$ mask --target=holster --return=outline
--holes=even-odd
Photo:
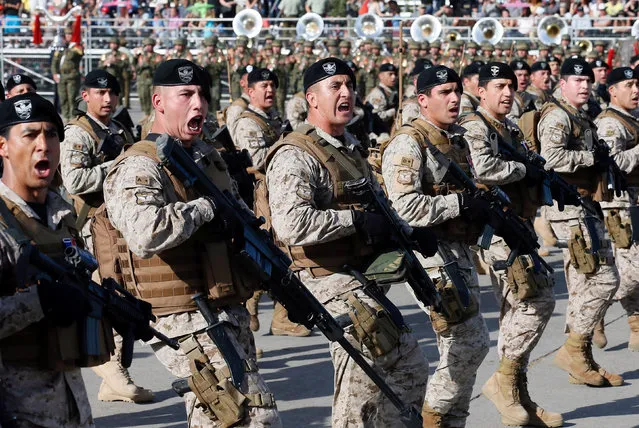
[[[571,237],[568,242],[568,248],[571,262],[576,271],[583,274],[591,274],[595,272],[599,265],[598,257],[592,253],[585,240],[583,235],[584,234],[579,224],[570,226],[571,233]]]
[[[470,304],[465,308],[459,296],[458,291],[454,284],[448,280],[442,275],[435,285],[442,299],[443,312],[438,312],[431,308],[430,313],[431,322],[434,330],[438,335],[447,332],[450,326],[461,323],[475,316],[478,312],[479,306],[474,295],[469,292],[470,300]]]
[[[610,210],[604,218],[605,226],[609,233],[612,240],[617,248],[628,249],[632,244],[632,229],[630,219],[622,219],[618,210]]]
[[[529,298],[533,298],[539,295],[539,289],[553,286],[552,280],[545,274],[535,269],[534,262],[531,256],[527,255],[523,255],[516,258],[513,264],[506,270],[508,281],[511,291],[520,301]]]
[[[372,307],[360,299],[353,292],[347,294],[347,302],[351,305],[352,309],[349,313],[355,332],[355,336],[359,343],[367,347],[374,357],[380,357],[387,354],[397,346],[402,333],[402,329],[394,323],[386,310],[380,305]]]
[[[196,406],[201,409],[204,414],[223,428],[230,428],[245,418],[247,407],[275,407],[275,401],[273,395],[269,393],[244,394],[237,389],[229,379],[230,375],[228,369],[216,370],[210,362],[203,349],[193,334],[180,339],[180,347],[189,359],[189,367],[192,374],[188,379],[189,388],[196,395],[198,402]],[[258,370],[255,366],[245,360],[246,372]]]

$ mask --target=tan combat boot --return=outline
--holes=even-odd
[[[593,345],[589,344],[586,349],[586,354],[591,366],[599,375],[603,377],[604,381],[603,386],[619,386],[623,385],[623,379],[620,375],[608,372],[597,363],[594,359],[592,352],[592,346]],[[586,383],[572,375],[572,372],[569,376],[569,382],[573,384],[582,384]]]
[[[558,367],[568,372],[570,376],[569,379],[572,384],[573,380],[579,383],[586,384],[593,386],[603,386],[606,382],[603,376],[599,373],[598,368],[593,366],[591,354],[591,337],[579,334],[571,331],[564,345],[560,348],[555,357],[554,362]]]
[[[633,315],[628,317],[628,322],[631,330],[629,339],[628,348],[632,351],[639,352],[639,315]]]
[[[603,349],[608,343],[607,338],[605,334],[604,323],[603,318],[595,327],[593,334],[592,340],[593,344],[597,346],[599,349]]]
[[[484,385],[481,392],[496,406],[502,417],[502,424],[510,426],[528,425],[529,417],[528,413],[520,401],[520,394],[518,382],[518,378],[522,368],[521,363],[502,357],[499,368],[488,380]]]
[[[288,319],[288,312],[280,303],[276,302],[274,309],[273,317],[271,325],[271,334],[276,335],[283,335],[301,337],[307,336],[311,334],[310,330],[301,324],[294,323]]]
[[[93,367],[94,372],[102,378],[102,382],[98,394],[98,400],[107,402],[116,401],[120,401],[140,403],[149,402],[154,399],[154,395],[152,391],[135,385],[127,369],[122,366],[119,361],[110,361],[100,366]]]
[[[559,427],[563,426],[563,418],[561,414],[547,411],[541,407],[531,399],[527,388],[527,376],[526,372],[522,370],[518,379],[521,403],[529,415],[529,420],[528,425],[538,427]]]
[[[422,415],[423,423],[422,428],[444,428],[445,426],[443,422],[443,415],[430,407],[425,400],[423,405],[421,415]]]
[[[260,324],[258,316],[258,309],[259,301],[264,291],[259,290],[254,292],[253,296],[244,303],[250,316],[250,322],[249,326],[252,331],[258,331],[260,327]]]

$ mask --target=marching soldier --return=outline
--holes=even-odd
[[[126,55],[122,52],[119,51],[120,43],[119,39],[115,37],[112,37],[109,43],[109,51],[103,54],[97,67],[103,69],[116,78],[119,83],[121,89],[124,87],[124,73],[128,71],[129,64]]]
[[[247,49],[248,43],[247,39],[242,38],[238,38],[236,42],[235,50],[230,59],[230,64],[232,68],[230,87],[231,98],[235,100],[242,96],[244,88],[241,86],[240,81],[242,79],[243,75],[242,71],[250,65],[251,67],[255,66],[256,62],[254,58],[250,54]]]
[[[293,130],[305,122],[308,112],[308,106],[303,92],[298,92],[289,99],[286,104],[286,118],[289,122]]]
[[[93,252],[93,244],[90,228],[90,221],[96,210],[103,202],[103,184],[108,168],[125,147],[133,144],[133,138],[123,125],[110,118],[117,106],[120,93],[120,85],[114,76],[104,70],[97,69],[87,74],[83,82],[81,94],[87,106],[86,114],[71,120],[65,128],[66,137],[62,145],[60,169],[64,186],[73,200],[77,216],[76,225],[89,249]],[[144,402],[153,401],[154,394],[149,390],[136,386],[132,380],[127,369],[121,365],[122,338],[116,335],[116,347],[110,361],[93,369],[103,380],[97,397],[102,401],[117,401]]]
[[[569,382],[599,386],[618,386],[624,384],[621,376],[608,372],[597,364],[592,353],[592,337],[595,326],[601,320],[619,285],[619,276],[610,247],[610,242],[605,238],[603,221],[593,216],[589,216],[590,227],[586,228],[583,208],[567,206],[560,212],[556,204],[545,211],[557,238],[568,243],[570,248],[563,250],[564,264],[569,297],[566,320],[570,335],[555,357],[555,364],[569,373]],[[569,58],[562,64],[560,85],[561,95],[555,102],[545,104],[538,126],[541,154],[546,160],[545,167],[561,173],[567,181],[577,186],[580,194],[594,201],[609,201],[611,196],[602,176],[608,161],[598,153],[593,151],[590,139],[597,140],[597,130],[582,108],[588,101],[594,76],[589,65],[582,58]]]
[[[413,227],[430,227],[437,237],[440,251],[458,264],[460,274],[471,293],[470,302],[459,318],[452,319],[429,308],[423,308],[429,314],[436,334],[440,360],[427,388],[422,413],[424,427],[465,427],[476,373],[489,349],[488,330],[479,309],[480,294],[478,277],[474,267],[470,245],[476,243],[482,229],[481,219],[488,218],[487,202],[464,195],[461,190],[437,176],[439,164],[429,159],[431,150],[439,150],[470,173],[467,157],[470,153],[463,137],[464,129],[455,124],[459,114],[462,81],[454,70],[440,65],[429,68],[420,74],[417,83],[420,115],[399,130],[382,153],[382,173],[389,198],[399,215]],[[438,254],[422,261],[432,277],[440,272],[445,262]]]
[[[282,54],[282,42],[279,40],[275,40],[272,45],[273,49],[272,60],[267,68],[274,72],[278,79],[279,84],[276,90],[276,104],[278,113],[284,114],[285,110],[285,104],[288,91],[289,77],[292,67],[286,56]]]
[[[239,150],[247,150],[252,161],[252,166],[259,174],[264,174],[264,163],[268,150],[279,139],[282,123],[274,108],[275,100],[275,94],[278,84],[278,78],[273,72],[265,68],[255,68],[248,75],[247,79],[250,102],[249,106],[239,117],[233,129],[232,136],[233,141]],[[281,304],[276,302],[271,327],[271,335],[284,335],[301,337],[310,335],[311,331],[301,324],[291,322],[288,318],[288,312]],[[259,295],[252,298],[259,300]],[[251,313],[253,308],[249,308]]]
[[[152,77],[155,70],[162,60],[162,56],[154,51],[155,40],[151,38],[145,38],[143,41],[143,52],[137,57],[136,66],[136,80],[141,108],[146,118],[152,113]]]
[[[597,133],[610,147],[611,155],[622,170],[628,174],[628,191],[623,193],[621,197],[615,197],[611,203],[601,202],[605,215],[605,224],[614,245],[615,259],[620,278],[620,285],[615,297],[626,311],[630,332],[628,347],[631,351],[639,352],[639,272],[636,267],[636,262],[639,258],[639,245],[633,238],[639,225],[637,211],[639,188],[639,120],[632,113],[639,104],[639,85],[636,73],[629,66],[613,69],[608,76],[607,83],[610,96],[610,105],[596,118]],[[607,340],[603,330],[603,317],[595,329],[593,343],[602,348],[606,346]]]
[[[271,222],[274,235],[293,259],[292,267],[304,283],[332,315],[344,321],[346,338],[361,350],[362,357],[390,384],[403,402],[410,406],[421,406],[428,373],[424,357],[413,335],[397,322],[383,315],[388,309],[369,297],[353,275],[343,269],[346,263],[360,270],[362,257],[381,253],[374,244],[388,240],[389,228],[378,214],[361,211],[356,197],[335,184],[361,175],[372,179],[377,191],[382,191],[371,172],[359,143],[344,128],[352,118],[355,99],[355,75],[345,63],[336,58],[326,58],[310,66],[304,74],[305,95],[309,105],[308,123],[299,127],[271,149],[266,160],[266,181],[268,196],[263,212]],[[367,426],[394,427],[400,424],[399,414],[377,387],[338,344],[332,343],[331,356],[334,367],[335,390],[333,400],[332,427]],[[367,339],[360,320],[370,316],[377,318],[379,346]],[[421,244],[430,246],[430,241],[419,239]],[[413,236],[426,231],[413,229]],[[334,163],[326,159],[340,159]]]
[[[119,45],[126,51],[123,54],[123,59],[125,63],[122,70],[122,95],[120,98],[120,104],[129,110],[130,106],[130,102],[131,82],[133,78],[132,71],[133,64],[132,63],[134,59],[130,51],[126,49],[128,42],[127,38],[125,36],[121,36]]]
[[[478,108],[480,103],[479,98],[479,70],[485,64],[481,61],[475,61],[464,68],[462,72],[463,86],[463,92],[461,96],[460,107],[459,115],[463,115],[474,112]]]
[[[242,91],[240,97],[234,99],[232,103],[226,108],[225,123],[230,133],[233,132],[234,127],[237,120],[244,111],[248,108],[250,101],[248,94],[248,74],[255,68],[251,65],[249,65],[240,69],[237,74],[241,75],[239,83]]]
[[[51,103],[33,92],[11,97],[0,105],[0,153],[5,167],[0,185],[0,282],[2,289],[0,300],[0,351],[2,355],[2,369],[0,373],[3,425],[26,427],[45,426],[85,428],[94,426],[91,410],[81,372],[75,359],[64,359],[58,350],[62,348],[70,355],[78,356],[78,325],[86,321],[91,307],[82,291],[63,282],[56,284],[36,276],[37,272],[28,265],[18,266],[18,261],[23,259],[24,243],[31,241],[43,253],[57,260],[61,259],[65,248],[62,240],[78,238],[72,207],[65,202],[61,196],[50,189],[57,168],[60,151],[60,140],[64,139],[63,123]]]
[[[251,357],[256,350],[249,326],[249,315],[241,302],[252,293],[259,280],[233,263],[231,238],[216,224],[218,215],[214,201],[190,189],[165,168],[158,168],[156,140],[174,137],[190,153],[197,164],[218,187],[229,192],[242,203],[234,188],[223,160],[214,148],[198,139],[208,109],[209,79],[204,70],[188,60],[171,60],[160,64],[154,75],[154,99],[155,119],[147,139],[135,144],[115,160],[104,183],[105,213],[100,215],[100,221],[110,221],[115,230],[106,228],[93,238],[108,241],[118,239],[122,246],[117,254],[107,253],[100,260],[100,266],[110,266],[117,259],[122,267],[125,287],[152,304],[154,313],[158,318],[154,328],[179,340],[183,349],[176,351],[161,342],[150,342],[155,355],[172,374],[179,377],[194,376],[199,398],[192,392],[185,394],[186,413],[190,425],[203,427],[224,426],[263,426],[282,427],[274,399]],[[228,368],[221,352],[206,333],[201,333],[208,324],[191,298],[198,292],[208,296],[208,306],[222,322],[224,335],[239,357],[245,370],[241,386],[235,387],[228,380]],[[165,272],[181,272],[168,281]],[[207,392],[211,387],[216,393],[211,396]],[[131,265],[146,267],[132,270]],[[186,97],[177,93],[188,90]]]
[[[37,93],[37,86],[31,77],[25,74],[14,74],[9,77],[5,85],[6,89],[7,98],[8,98],[30,92]]]
[[[529,45],[524,41],[520,41],[522,42],[517,42],[515,45],[515,58],[522,61],[523,62],[527,63],[528,62],[529,50]]]
[[[548,60],[548,64],[550,68],[550,76],[552,89],[554,90],[558,83],[560,79],[560,75],[561,59],[557,57],[553,54]]]
[[[220,110],[220,100],[222,87],[221,84],[221,77],[226,71],[226,62],[223,56],[220,55],[217,48],[217,44],[218,40],[216,36],[212,36],[204,39],[203,43],[204,49],[198,54],[198,64],[207,71],[211,79],[211,101],[209,105],[209,112],[214,114]]]
[[[54,51],[51,67],[53,78],[56,83],[61,107],[61,115],[66,120],[70,120],[73,116],[74,102],[79,93],[81,77],[80,72],[80,63],[84,54],[83,47],[71,41],[73,32],[72,28],[65,28],[65,39],[66,47],[61,51]]]
[[[537,62],[548,62],[549,58],[549,54],[550,50],[549,46],[546,45],[542,43],[540,43],[538,47],[538,51]]]
[[[180,37],[175,40],[173,44],[173,48],[168,50],[165,56],[165,60],[176,59],[185,59],[190,61],[194,60],[193,59],[192,55],[188,48],[188,44],[186,38]]]
[[[513,106],[508,116],[510,120],[516,123],[520,119],[521,115],[530,109],[530,104],[533,102],[525,92],[530,83],[530,67],[527,62],[521,59],[517,59],[510,63],[510,67],[514,72],[514,73],[517,78],[517,88],[515,93]]]
[[[339,44],[339,56],[338,56],[342,61],[346,61],[350,59],[352,55],[351,54],[351,45],[350,41],[346,40],[342,40]]]
[[[537,111],[541,111],[543,105],[551,99],[549,93],[551,85],[551,73],[549,64],[545,61],[537,61],[531,65],[530,84],[525,91]]]
[[[396,90],[397,78],[397,67],[391,63],[383,63],[379,68],[378,78],[380,83],[366,96],[365,102],[369,102],[373,107],[373,113],[375,117],[373,133],[379,138],[383,134],[390,134],[398,105],[398,94]]]
[[[482,44],[481,48],[482,52],[482,57],[479,59],[485,62],[489,62],[493,61],[493,56],[495,53],[496,47],[487,42],[486,42]]]
[[[434,66],[428,59],[418,58],[412,71],[409,77],[411,82],[407,87],[407,89],[404,93],[404,98],[402,106],[402,125],[409,123],[420,115],[420,106],[417,98],[417,83],[418,77],[421,73],[421,72]]]
[[[534,266],[530,255],[520,255],[505,272],[495,270],[494,263],[507,259],[511,250],[502,238],[494,238],[488,250],[482,250],[484,258],[489,265],[491,280],[501,311],[498,345],[499,368],[483,386],[482,391],[486,397],[492,401],[502,416],[502,423],[509,425],[527,425],[547,427],[557,427],[562,425],[563,419],[560,414],[547,411],[532,401],[528,393],[526,372],[531,351],[537,344],[552,314],[554,307],[553,278],[548,272]],[[464,136],[469,145],[476,180],[484,185],[500,185],[511,199],[514,212],[528,222],[535,216],[538,208],[538,187],[530,184],[539,182],[538,171],[519,162],[506,160],[499,156],[498,144],[508,144],[523,151],[521,132],[507,117],[514,102],[517,77],[507,64],[492,61],[481,68],[479,74],[480,106],[476,112],[465,116],[460,123],[467,130]]]
[[[439,64],[442,59],[441,54],[441,43],[438,39],[430,44],[430,51],[429,58],[433,64]]]
[[[594,117],[589,110],[589,113],[593,119],[598,116],[601,111],[606,108],[609,100],[609,95],[607,83],[607,76],[609,71],[608,64],[602,59],[597,57],[590,65],[595,77],[592,89],[591,99],[599,105],[599,110]]]

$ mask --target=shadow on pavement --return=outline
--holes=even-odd
[[[114,414],[109,416],[99,417],[94,420],[97,427],[125,427],[146,426],[156,424],[165,428],[173,428],[184,427],[186,418],[185,408],[183,402],[173,404],[159,408],[155,407],[150,409],[137,412],[125,412]],[[165,392],[173,394],[172,390],[170,391],[163,391],[156,393],[156,397]]]
[[[639,413],[639,396],[635,396],[598,404],[592,404],[585,406],[576,408],[572,411],[563,413],[564,420],[568,421],[572,418],[579,419],[593,417],[599,417],[625,415],[635,415]]]
[[[284,427],[323,427],[330,426],[331,407],[307,407],[303,408],[300,408],[281,411],[280,416]]]

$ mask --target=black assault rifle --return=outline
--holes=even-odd
[[[234,238],[235,256],[240,258],[245,268],[252,271],[268,288],[273,297],[287,309],[290,320],[304,325],[309,329],[315,326],[332,342],[337,341],[354,361],[371,379],[398,410],[405,426],[418,428],[422,426],[422,420],[418,411],[402,402],[401,398],[392,390],[345,337],[343,329],[299,279],[289,268],[291,261],[274,243],[272,239],[260,226],[263,222],[240,205],[230,192],[220,190],[197,165],[177,141],[163,134],[156,142],[158,155],[163,165],[167,167],[188,187],[193,187],[202,195],[212,198],[216,206],[217,217],[226,223],[227,228]],[[178,385],[183,385],[184,381],[178,380]]]

